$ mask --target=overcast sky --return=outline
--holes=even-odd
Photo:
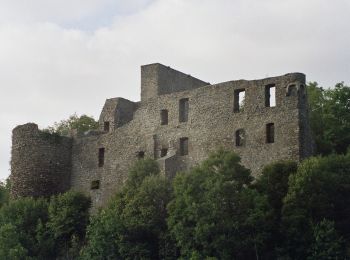
[[[329,87],[340,81],[350,84],[350,0],[158,0],[0,0],[0,174],[0,179],[9,176],[11,130],[17,125],[33,121],[43,128],[74,113],[92,115],[97,119],[106,98],[121,96],[136,101],[140,98],[140,65],[156,62],[165,64],[206,81],[213,83],[236,79],[253,79],[279,75],[291,72],[304,72],[308,81],[318,81],[322,86]]]

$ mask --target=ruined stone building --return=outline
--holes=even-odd
[[[90,195],[95,207],[103,206],[125,180],[129,168],[135,161],[145,157],[156,158],[164,175],[171,177],[178,171],[188,169],[207,158],[209,153],[220,148],[236,151],[242,157],[242,163],[256,175],[260,173],[264,165],[280,159],[300,160],[312,154],[312,144],[308,118],[308,111],[305,84],[305,74],[293,73],[281,76],[249,81],[245,80],[230,81],[213,85],[158,63],[141,66],[141,102],[135,102],[122,98],[107,99],[100,115],[98,131],[91,131],[81,135],[76,134],[68,137],[47,134],[39,130],[37,125],[32,123],[17,126],[13,131],[12,159],[11,164],[12,196],[47,196],[70,189],[82,191]]]

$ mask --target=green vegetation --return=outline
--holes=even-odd
[[[159,174],[159,169],[156,162],[150,159],[141,160],[131,169],[128,180],[121,192],[117,193],[109,205],[93,218],[87,232],[87,245],[83,251],[83,259],[158,259],[175,258],[177,252],[174,243],[169,234],[166,223],[167,215],[166,206],[172,196],[172,191],[170,181],[163,176]]]
[[[220,150],[212,155],[200,165],[187,172],[179,173],[172,182],[159,173],[159,168],[155,161],[148,159],[139,160],[131,170],[127,181],[121,190],[114,196],[109,205],[90,218],[88,212],[90,205],[89,199],[78,193],[70,192],[53,197],[49,200],[27,198],[11,201],[0,209],[0,259],[54,259],[58,257],[66,259],[238,259],[346,259],[350,246],[350,225],[348,219],[350,215],[350,153],[309,158],[298,165],[294,162],[282,161],[271,164],[265,167],[260,177],[254,181],[249,170],[240,164],[240,158],[233,152]]]
[[[326,155],[333,152],[338,153],[345,153],[350,146],[350,87],[345,85],[342,83],[338,83],[334,88],[326,89],[319,87],[317,83],[313,82],[308,84],[307,88],[308,92],[308,99],[310,107],[310,121],[316,145],[317,153],[319,154]]]
[[[5,182],[0,181],[0,208],[4,205],[8,203],[9,197],[10,186],[10,182],[8,178]]]
[[[44,131],[52,134],[67,135],[68,135],[71,130],[75,129],[79,133],[83,133],[89,130],[94,130],[98,128],[98,122],[96,122],[94,118],[86,115],[81,115],[80,117],[76,114],[72,114],[69,118],[65,120],[61,120],[60,122],[56,122],[55,121],[54,126],[44,129]]]
[[[191,258],[202,259],[213,257],[220,259],[248,259],[260,254],[267,243],[269,236],[268,231],[270,212],[265,195],[260,196],[256,190],[249,188],[253,179],[249,170],[240,165],[240,158],[234,153],[221,150],[211,156],[201,165],[188,172],[177,175],[174,181],[174,198],[168,206],[169,212],[168,222],[170,231],[175,238],[182,255],[186,260]]]
[[[298,168],[297,173],[290,176],[288,192],[284,200],[284,204],[282,210],[282,225],[283,232],[286,236],[284,249],[288,255],[298,258],[305,256],[306,253],[313,241],[313,232],[312,227],[317,225],[325,219],[330,221],[334,221],[334,227],[338,233],[342,236],[345,241],[350,242],[350,224],[348,220],[350,212],[350,154],[346,155],[331,155],[327,157],[317,157],[311,158],[303,162]]]
[[[0,209],[0,259],[54,259],[58,256],[74,257],[78,255],[79,247],[84,240],[85,236],[85,230],[88,223],[88,210],[90,206],[90,200],[81,194],[74,192],[70,192],[53,197],[49,201],[42,199],[24,198],[12,201]]]

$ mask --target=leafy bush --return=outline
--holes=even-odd
[[[154,160],[147,159],[143,160],[139,160],[130,171],[127,181],[121,192],[118,192],[111,202],[109,206],[101,211],[97,216],[93,217],[87,233],[87,245],[83,251],[83,259],[159,259],[172,258],[176,253],[175,247],[167,231],[166,219],[167,215],[166,206],[172,196],[172,192],[170,182],[163,176],[159,174],[159,169],[157,164]]]
[[[83,133],[89,130],[94,130],[98,128],[98,122],[96,122],[94,118],[86,115],[81,115],[80,117],[76,114],[70,116],[67,120],[61,120],[60,122],[56,122],[55,121],[54,126],[44,129],[44,132],[47,132],[52,134],[67,135],[68,135],[71,130],[75,129],[79,133]]]
[[[168,206],[169,214],[168,223],[171,232],[174,236],[184,258],[205,259],[212,257],[220,259],[249,259],[256,256],[261,256],[266,240],[269,236],[268,231],[269,216],[270,212],[268,206],[266,196],[260,195],[256,190],[248,188],[253,179],[249,170],[240,164],[240,159],[234,152],[221,151],[213,154],[199,166],[186,173],[178,174],[174,182],[174,198]]]
[[[306,160],[299,166],[296,174],[290,176],[288,193],[285,198],[282,213],[282,218],[283,232],[286,236],[286,243],[284,248],[287,254],[295,258],[304,258],[313,241],[313,233],[312,226],[316,225],[324,219],[334,221],[335,230],[348,242],[350,241],[350,225],[348,220],[350,215],[350,154],[346,155],[333,155],[325,157],[316,157]]]

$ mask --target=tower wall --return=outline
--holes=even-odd
[[[113,131],[116,128],[120,127],[134,119],[133,118],[134,112],[137,106],[137,103],[131,101],[123,98],[110,98],[112,99],[107,99],[102,110],[99,120],[100,130],[105,132],[105,123],[108,122],[109,127],[109,131]]]
[[[71,152],[72,142],[70,138],[51,134],[40,131],[37,125],[32,123],[18,126],[13,130],[12,141],[11,178],[12,185],[11,190],[11,196],[14,198],[26,196],[35,197],[47,197],[65,191],[69,188],[69,181],[71,169]]]
[[[144,101],[150,98],[153,98],[159,95],[169,94],[182,91],[195,89],[203,86],[210,85],[210,83],[208,83],[176,70],[158,63],[154,63],[156,64],[152,64],[141,66],[141,101]]]

